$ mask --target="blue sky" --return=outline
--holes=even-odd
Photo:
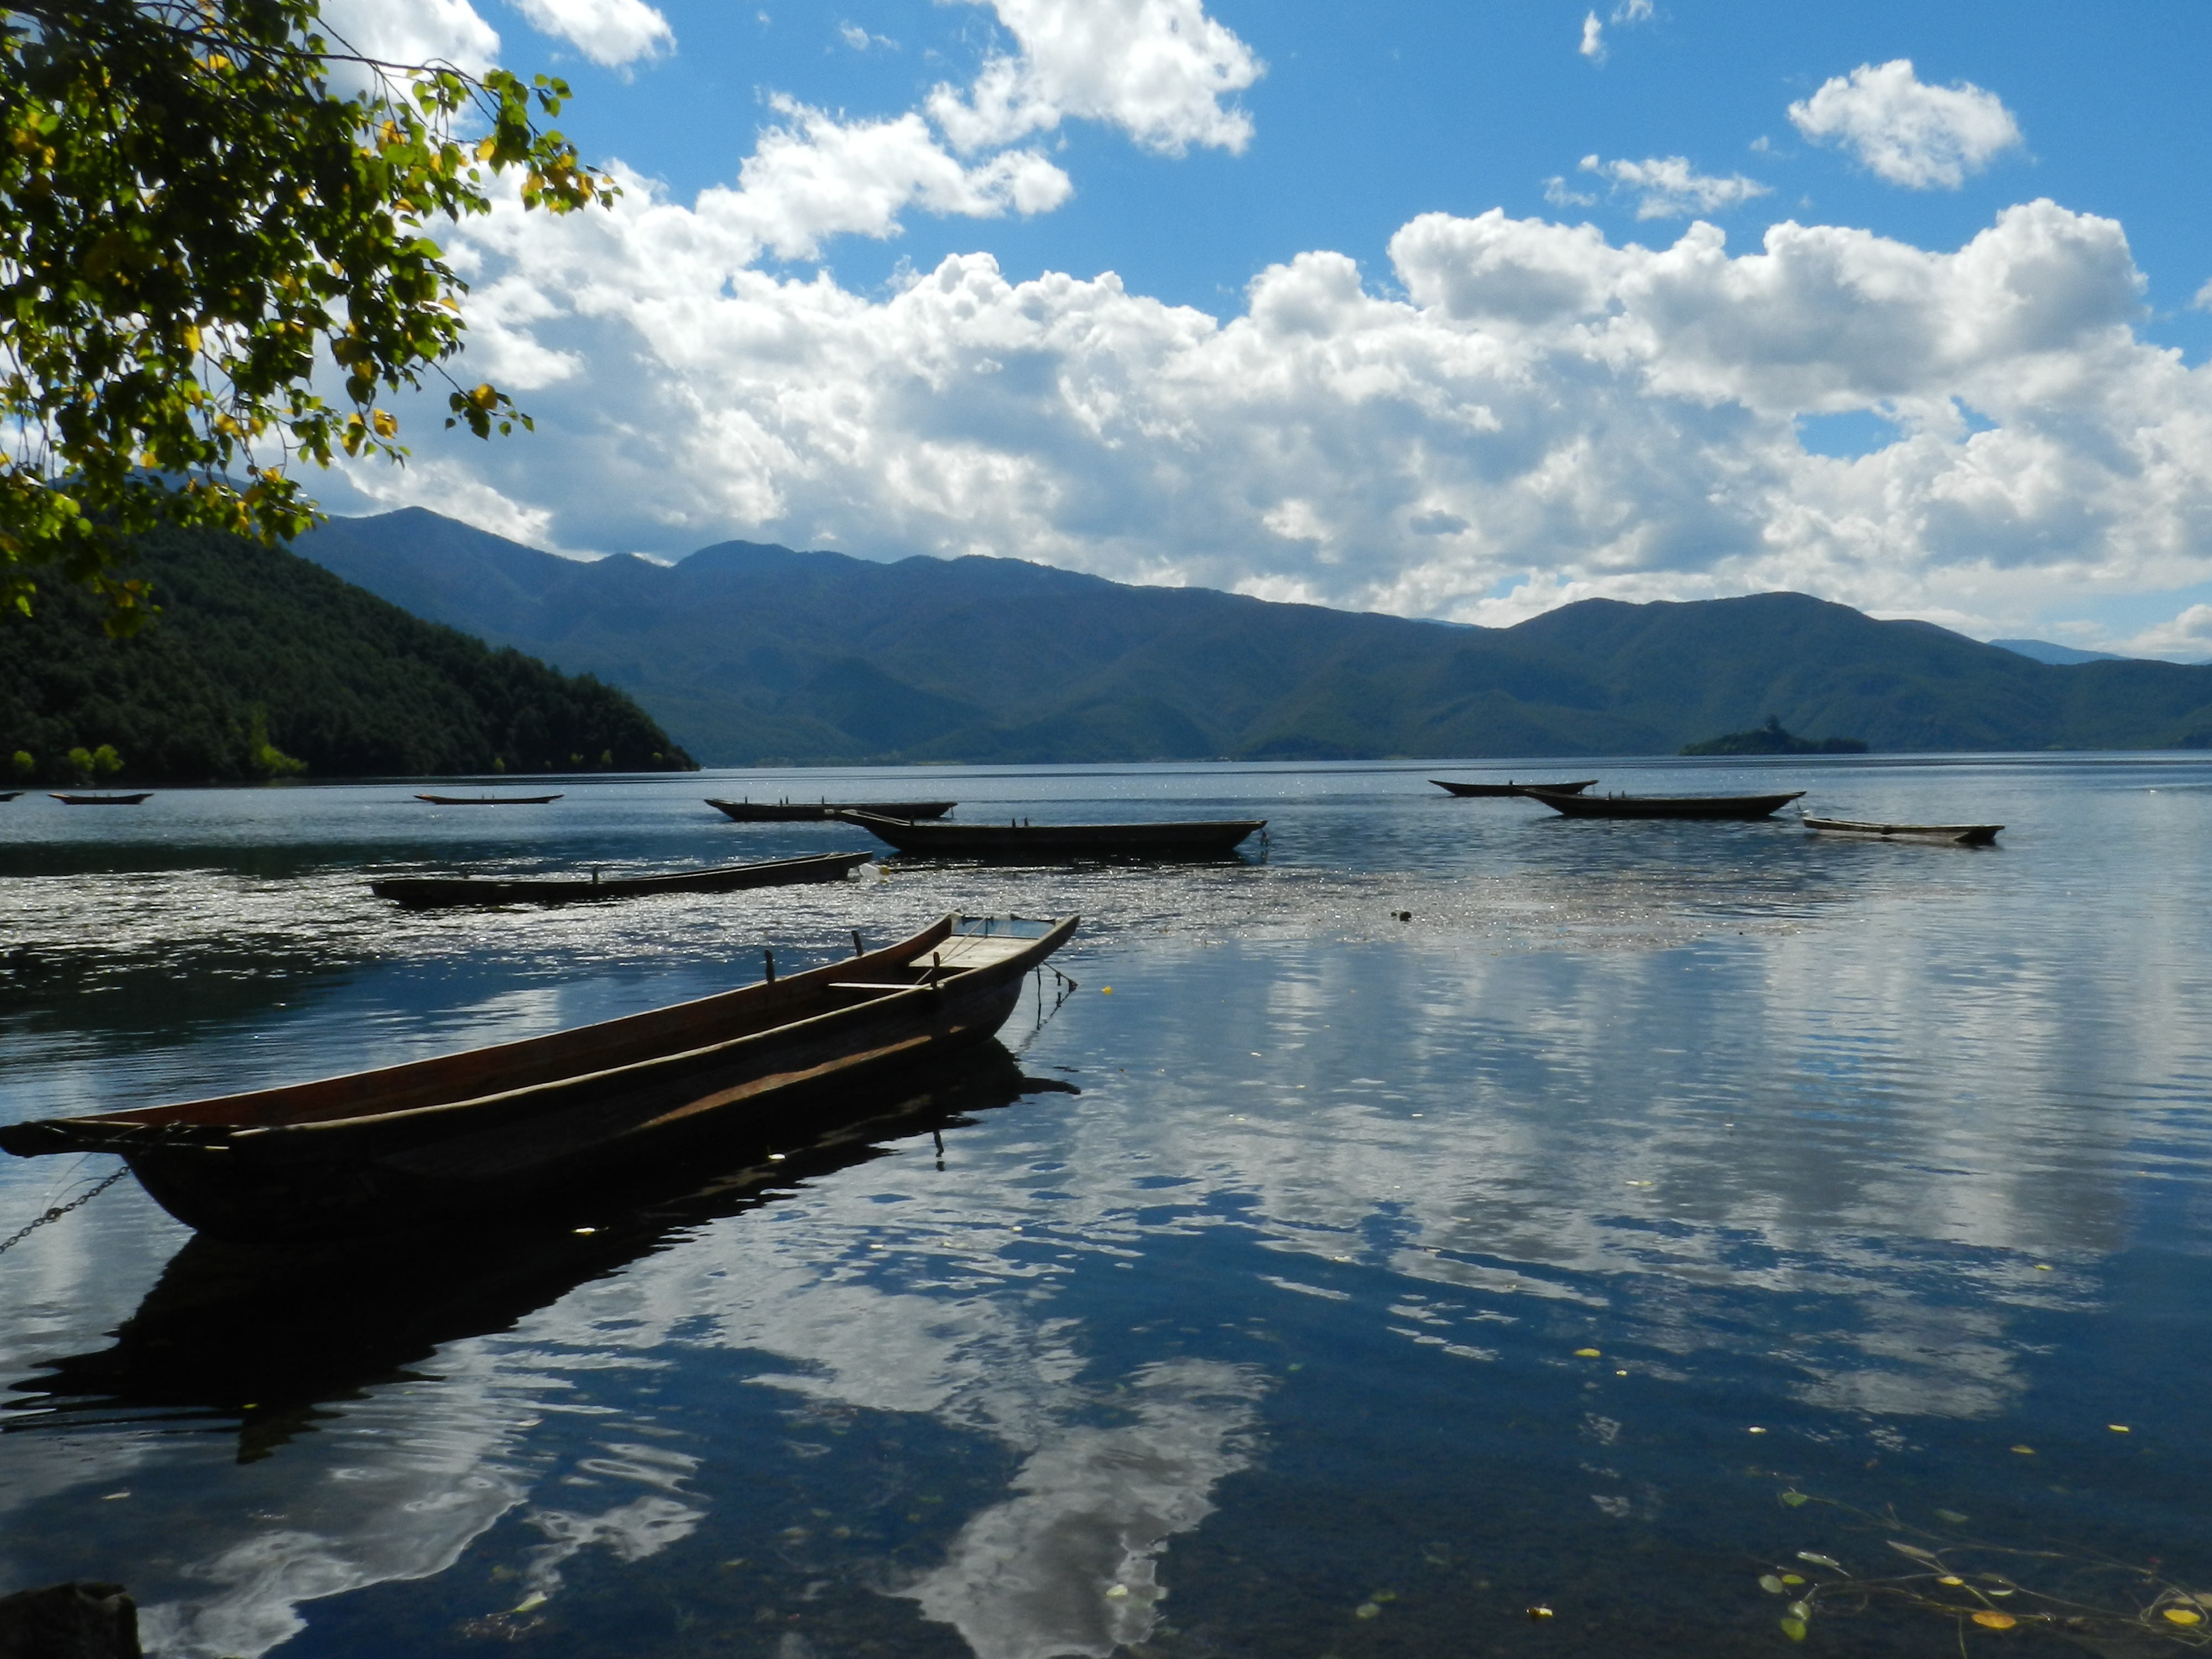
[[[1984,635],[2028,634],[2192,658],[2212,654],[2212,313],[2195,302],[2212,280],[2212,102],[2201,94],[2212,12],[2173,5],[1322,5],[1155,0],[645,5],[644,0],[483,0],[454,33],[463,0],[374,0],[380,28],[415,7],[408,42],[563,74],[577,90],[564,130],[634,176],[619,227],[581,235],[507,214],[454,240],[476,282],[472,361],[519,392],[541,432],[489,451],[419,432],[416,465],[325,492],[338,512],[415,501],[563,551],[672,556],[733,535],[885,556],[978,551],[1323,603],[1500,623],[1577,597],[1691,598],[1784,586]],[[1539,277],[1575,289],[1539,317],[1515,296]],[[985,108],[994,73],[1023,112]]]

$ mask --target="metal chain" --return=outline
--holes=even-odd
[[[46,1225],[82,1206],[130,1173],[128,1164],[119,1167],[91,1188],[67,1203],[49,1208],[0,1243],[0,1253],[3,1253],[20,1243],[40,1227]]]

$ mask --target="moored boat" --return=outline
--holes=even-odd
[[[1883,839],[1924,841],[1967,846],[1990,846],[2004,826],[1995,824],[1898,824],[1824,818],[1804,813],[1802,821],[1807,829],[1819,832],[1866,836]]]
[[[1760,795],[1730,795],[1669,797],[1616,795],[1601,796],[1571,795],[1532,789],[1530,795],[1563,815],[1574,817],[1627,819],[1687,819],[1747,821],[1766,817],[1790,801],[1801,798],[1802,791]]]
[[[675,893],[717,893],[782,885],[839,880],[874,855],[867,853],[837,853],[645,876],[605,878],[594,870],[589,878],[473,878],[389,877],[371,882],[371,891],[412,909],[517,903],[556,904]]]
[[[1456,797],[1478,798],[1526,797],[1540,793],[1577,795],[1594,786],[1595,779],[1547,784],[1523,784],[1509,781],[1502,784],[1462,782],[1431,778],[1430,781]]]
[[[52,798],[65,805],[137,805],[149,799],[153,791],[132,793],[110,794],[92,794],[53,793]]]
[[[853,812],[842,815],[844,821],[860,825],[902,852],[962,857],[1100,855],[1106,856],[1193,857],[1227,854],[1249,836],[1263,829],[1267,820],[1071,824],[914,823]]]
[[[9,791],[8,792],[0,792],[0,803],[8,802],[18,798],[23,792],[20,791]]]
[[[563,796],[558,793],[539,796],[519,797],[502,797],[483,796],[471,797],[418,793],[414,799],[434,805],[542,805],[560,799]]]
[[[1070,938],[1079,921],[947,916],[894,945],[842,960],[790,976],[762,983],[589,1026],[323,1080],[191,1102],[0,1127],[0,1149],[22,1157],[99,1152],[121,1155],[155,1200],[185,1224],[222,1238],[277,1241],[385,1232],[481,1217],[546,1193],[593,1185],[627,1168],[664,1167],[696,1141],[728,1149],[770,1141],[859,1084],[913,1076],[921,1065],[987,1042],[1014,1010],[1025,977]]]
[[[855,812],[903,820],[938,819],[954,809],[957,803],[949,801],[850,803],[736,802],[710,798],[705,803],[738,822],[821,821]]]

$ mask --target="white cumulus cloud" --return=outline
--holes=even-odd
[[[1910,60],[1900,58],[1879,65],[1863,64],[1845,76],[1830,78],[1809,99],[1790,105],[1788,115],[1802,134],[1814,142],[1838,143],[1880,178],[1911,189],[1960,188],[1967,175],[1980,171],[1996,155],[2022,142],[2017,123],[1996,94],[1966,82],[1945,88],[1919,82]]]
[[[1588,13],[1583,21],[1578,51],[1580,54],[1597,63],[1603,63],[1607,55],[1603,40],[1603,27],[1594,10]]]
[[[2212,661],[2212,605],[2198,604],[2188,606],[2168,621],[2142,631],[2121,648],[2125,654],[2191,661]]]
[[[449,63],[470,74],[480,74],[496,62],[501,43],[499,34],[464,0],[325,0],[319,9],[325,35],[362,56],[400,65]],[[341,69],[337,78],[344,81],[347,72]]]
[[[512,0],[516,6],[539,31],[570,41],[598,64],[615,67],[652,58],[675,46],[674,34],[664,15],[641,0]]]
[[[827,226],[765,222],[749,181],[683,207],[635,180],[614,210],[554,220],[505,208],[460,231],[477,264],[471,349],[545,365],[532,437],[488,447],[427,436],[422,460],[464,468],[517,514],[544,513],[559,545],[677,554],[730,535],[880,555],[979,552],[1026,557],[1128,580],[1189,583],[1407,614],[1498,623],[1580,597],[1680,598],[1787,587],[2003,634],[2069,595],[2212,581],[2212,376],[2136,335],[2142,283],[2118,224],[2039,201],[2010,209],[1960,248],[1931,251],[1848,227],[1779,223],[1741,252],[1705,222],[1656,249],[1540,220],[1424,214],[1395,234],[1387,294],[1341,253],[1315,250],[1262,272],[1236,313],[1218,317],[1129,291],[1113,274],[1011,281],[987,254],[956,256],[883,296],[757,269],[758,249],[809,245]],[[1856,460],[1807,453],[1796,435],[1801,416],[1877,410],[1894,437]],[[862,198],[839,222],[884,224],[884,198]],[[946,175],[945,200],[1001,200]]]
[[[1686,158],[1679,156],[1603,161],[1595,155],[1583,159],[1579,170],[1608,179],[1616,192],[1633,196],[1638,220],[1677,217],[1721,211],[1769,192],[1769,186],[1740,174],[1723,177],[1697,173]],[[1547,181],[1547,197],[1556,204],[1586,203],[1589,198],[1573,195],[1560,179]]]
[[[967,90],[940,84],[930,94],[927,109],[956,148],[963,152],[1007,144],[1071,118],[1092,119],[1118,126],[1146,148],[1178,155],[1194,144],[1241,153],[1253,133],[1250,118],[1228,100],[1258,80],[1265,66],[1232,31],[1206,15],[1200,0],[990,0],[999,20],[1018,44],[1018,55],[993,54]]]

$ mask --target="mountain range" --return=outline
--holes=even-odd
[[[701,762],[721,765],[876,761],[1067,762],[1215,757],[1502,757],[1659,753],[1775,718],[1797,733],[1864,740],[1878,751],[2212,747],[2212,668],[2128,659],[2056,666],[1917,621],[1879,621],[1843,605],[1789,592],[1675,604],[1583,600],[1501,629],[1275,603],[1208,590],[1131,586],[1021,561],[978,556],[884,562],[744,542],[717,544],[668,567],[626,555],[586,562],[547,554],[416,507],[332,523],[299,541],[295,550],[404,609],[623,688]]]

